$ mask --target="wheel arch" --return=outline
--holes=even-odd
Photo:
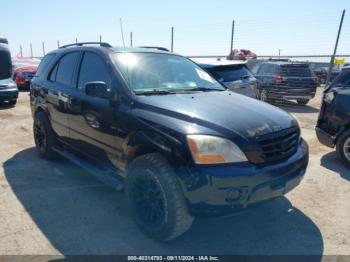
[[[125,141],[123,148],[128,164],[134,159],[139,156],[149,153],[153,153],[157,152],[162,154],[171,164],[173,164],[184,161],[180,148],[184,145],[178,140],[172,137],[153,131],[135,131],[130,134]]]

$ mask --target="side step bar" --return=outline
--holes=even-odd
[[[124,187],[124,183],[122,180],[115,177],[116,171],[111,169],[104,169],[100,168],[77,156],[71,153],[63,148],[55,146],[53,149],[56,153],[82,168],[86,170],[106,185],[111,186],[119,190],[123,188]]]

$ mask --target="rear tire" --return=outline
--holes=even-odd
[[[35,114],[35,116],[33,126],[34,141],[35,141],[36,148],[40,157],[48,159],[52,159],[56,157],[57,156],[55,152],[53,151],[53,147],[56,143],[56,140],[55,135],[52,129],[48,119],[45,113],[41,112],[39,112]]]
[[[338,139],[336,145],[336,150],[338,157],[346,166],[350,168],[350,130],[344,131]]]
[[[309,99],[298,99],[297,102],[299,105],[307,105],[309,103]]]
[[[181,235],[191,227],[193,219],[188,212],[187,205],[180,185],[173,169],[165,158],[159,153],[150,153],[141,156],[132,161],[129,167],[126,182],[126,189],[128,196],[131,209],[136,223],[143,232],[150,237],[159,241],[169,241]]]
[[[260,90],[259,91],[259,99],[262,101],[267,103],[269,100],[268,95],[268,91],[266,89],[262,89]]]

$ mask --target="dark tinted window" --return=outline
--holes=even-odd
[[[49,76],[49,80],[54,82],[55,80],[56,82],[56,77],[59,63],[57,63],[51,72]]]
[[[74,53],[69,53],[65,55],[60,59],[57,72],[56,78],[56,82],[58,82],[67,85],[71,85],[71,83],[74,71],[77,61],[79,57],[79,52],[72,52]]]
[[[222,82],[230,82],[240,80],[248,76],[252,76],[252,75],[248,69],[243,65],[238,65],[240,66],[233,66],[219,67],[211,68],[209,71],[216,79]]]
[[[107,69],[105,64],[101,58],[97,55],[93,53],[87,51],[84,55],[81,66],[78,81],[78,88],[83,89],[85,84],[88,82],[97,81],[102,81],[106,83],[108,86],[110,83],[110,76]]]
[[[54,58],[55,54],[49,54],[45,56],[41,61],[38,68],[35,76],[39,78],[42,73],[47,67],[52,60]]]

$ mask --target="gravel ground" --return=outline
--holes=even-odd
[[[133,223],[128,210],[124,193],[115,191],[101,183],[83,170],[62,159],[52,162],[39,159],[35,151],[32,136],[32,120],[30,112],[28,94],[21,91],[17,106],[13,108],[4,106],[0,107],[0,135],[1,139],[0,154],[0,254],[28,254],[32,255],[47,254],[55,255],[80,254],[313,254],[319,256],[324,255],[345,254],[350,255],[350,173],[337,159],[333,151],[319,144],[316,138],[314,130],[321,98],[321,89],[308,106],[299,106],[293,105],[283,108],[296,116],[302,129],[302,133],[310,147],[310,162],[305,178],[299,187],[283,197],[227,218],[196,220],[192,228],[186,234],[172,242],[164,244],[155,242],[146,238]]]

